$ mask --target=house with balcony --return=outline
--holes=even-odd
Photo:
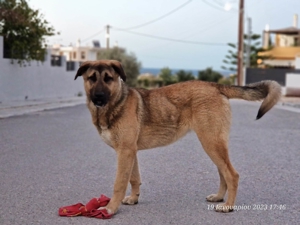
[[[300,57],[300,30],[298,27],[298,16],[294,14],[294,19],[293,26],[279,29],[269,30],[268,27],[265,29],[263,37],[263,45],[264,49],[271,49],[259,53],[260,56],[265,56],[268,58],[262,61],[262,66],[269,66],[273,68],[291,68],[289,69],[295,68],[295,63],[296,57]],[[275,35],[274,40],[274,46],[269,46],[271,35]]]
[[[269,30],[267,26],[263,34],[263,48],[266,50],[257,54],[265,57],[261,60],[259,68],[246,68],[245,79],[245,83],[247,84],[264,80],[274,80],[278,82],[282,87],[282,94],[286,96],[300,96],[300,30],[298,27],[298,16],[294,14],[293,26],[279,29]],[[273,46],[269,46],[271,42],[272,37]]]

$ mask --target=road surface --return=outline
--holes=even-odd
[[[196,137],[192,132],[176,143],[169,146],[146,151],[142,151],[138,154],[142,178],[141,195],[138,206],[121,206],[118,213],[110,220],[100,220],[92,218],[76,217],[71,218],[59,217],[57,213],[59,207],[80,202],[85,203],[92,198],[104,194],[110,197],[112,193],[116,164],[115,152],[101,140],[92,124],[88,110],[84,105],[41,112],[0,120],[0,225],[25,225],[36,224],[47,225],[70,224],[74,225],[105,224],[128,224],[132,225],[155,224],[289,224],[299,224],[300,218],[300,113],[274,108],[259,121],[254,121],[260,104],[232,100],[233,119],[230,140],[230,151],[231,161],[240,175],[240,180],[236,205],[240,209],[228,214],[214,212],[210,203],[205,202],[206,196],[217,191],[219,182],[216,168],[203,150]]]

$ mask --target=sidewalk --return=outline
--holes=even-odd
[[[75,105],[85,104],[86,100],[85,95],[80,97],[58,98],[53,98],[36,100],[32,100],[14,101],[10,102],[0,103],[0,119],[9,117],[22,115],[47,110],[66,107],[77,106]],[[282,97],[281,101],[277,105],[281,107],[292,108],[300,109],[300,97]]]
[[[282,97],[281,100],[281,104],[284,106],[288,106],[298,108],[300,108],[300,97]]]
[[[79,97],[57,98],[51,98],[35,100],[12,101],[10,102],[0,102],[0,119],[9,117],[22,115],[41,111],[54,109],[59,108],[74,106],[82,104],[85,104],[86,100],[86,96],[83,96]]]

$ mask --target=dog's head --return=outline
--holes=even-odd
[[[110,99],[114,97],[120,90],[121,86],[121,80],[126,81],[126,75],[122,67],[121,63],[115,60],[99,60],[97,61],[88,61],[83,63],[78,70],[76,74],[75,79],[79,76],[83,76],[84,81],[84,85],[87,97],[93,102],[96,107],[102,107],[106,105]]]

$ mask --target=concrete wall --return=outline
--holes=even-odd
[[[286,76],[286,82],[285,93],[282,93],[286,96],[300,96],[300,74],[287,73]]]
[[[84,93],[83,81],[81,77],[75,81],[74,80],[75,75],[79,65],[77,62],[74,71],[66,71],[66,61],[64,57],[61,67],[51,66],[51,56],[49,50],[46,59],[46,61],[42,63],[34,61],[30,63],[30,66],[22,67],[16,61],[12,65],[10,59],[3,59],[3,37],[0,36],[0,102],[3,102],[15,100],[23,100],[27,97],[29,99],[36,99],[66,97],[76,96],[80,93]]]
[[[86,54],[87,60],[96,60],[97,58],[97,52],[95,51],[86,51],[87,56]]]
[[[295,62],[295,69],[300,69],[300,55],[298,55],[297,57],[296,55]]]

